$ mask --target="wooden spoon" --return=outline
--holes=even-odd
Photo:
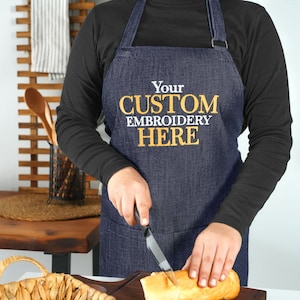
[[[56,145],[57,147],[58,144],[56,131],[55,124],[56,122],[55,121],[51,124],[53,124],[52,127],[52,134],[51,132],[52,141],[53,145]]]
[[[50,143],[53,143],[52,134],[52,130],[53,124],[51,111],[48,103],[39,92],[39,91],[34,88],[31,87],[26,89],[24,99],[25,102],[31,111],[41,119],[44,129],[45,129]]]

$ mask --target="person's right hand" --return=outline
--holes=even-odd
[[[139,213],[141,225],[145,226],[149,224],[149,210],[152,205],[152,201],[150,193],[149,187],[146,181],[139,173],[135,168],[131,167],[127,167],[120,170],[113,174],[109,180],[107,185],[108,193],[109,198],[114,206],[118,211],[120,215],[124,218],[129,225],[135,225],[136,221],[134,213],[134,206],[135,204]]]

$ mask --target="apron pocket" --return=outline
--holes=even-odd
[[[101,219],[100,234],[100,275],[104,276],[125,277],[132,275],[135,271],[145,271],[149,272],[156,271],[160,271],[150,252],[147,250],[145,239],[141,230],[138,226],[134,227],[120,225],[115,223],[111,220],[104,218]]]

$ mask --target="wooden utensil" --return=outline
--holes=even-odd
[[[55,126],[56,124],[56,123],[54,120],[52,123],[52,131],[51,136],[52,140],[52,144],[56,146],[58,145],[56,130]]]
[[[53,123],[51,111],[48,103],[44,98],[39,92],[39,91],[34,88],[31,87],[26,89],[25,93],[24,100],[30,110],[41,119],[43,126],[45,129],[50,143],[53,143],[52,132]]]

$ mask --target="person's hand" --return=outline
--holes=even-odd
[[[145,226],[149,224],[149,209],[151,208],[152,204],[149,187],[145,179],[141,176],[137,170],[132,167],[127,167],[118,171],[109,179],[107,187],[108,193],[109,198],[114,206],[118,211],[120,215],[124,218],[129,225],[135,225],[136,221],[134,213],[134,206],[135,204],[139,213],[141,225]]]
[[[198,278],[198,284],[200,287],[204,287],[208,286],[213,287],[217,285],[218,281],[224,281],[227,277],[234,264],[235,260],[240,249],[241,248],[242,238],[239,232],[232,227],[221,223],[212,223],[204,230],[199,234],[195,242],[191,256],[187,260],[183,268],[189,271],[189,276],[192,278]]]

